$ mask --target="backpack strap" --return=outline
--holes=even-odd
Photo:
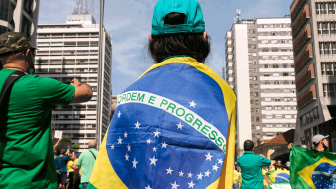
[[[94,157],[96,161],[96,156],[94,154],[91,150],[89,150]]]
[[[16,71],[14,72],[7,77],[6,81],[5,81],[1,90],[0,97],[0,108],[1,106],[3,101],[5,97],[5,96],[7,93],[10,94],[11,91],[14,83],[16,81],[20,78],[25,75],[28,75],[25,73],[20,71]],[[7,96],[9,97],[9,95]]]

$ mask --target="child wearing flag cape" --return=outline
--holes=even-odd
[[[96,189],[109,188],[117,189],[138,188],[144,189],[169,188],[177,189],[184,188],[207,188],[211,189],[220,188],[232,188],[233,173],[234,167],[236,108],[236,98],[235,94],[228,84],[214,71],[204,63],[210,52],[210,41],[205,29],[205,24],[201,7],[197,0],[159,0],[155,7],[152,22],[152,30],[149,40],[148,48],[151,56],[156,63],[150,68],[134,83],[118,96],[118,105],[97,157],[88,188]]]

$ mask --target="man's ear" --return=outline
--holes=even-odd
[[[152,35],[148,35],[150,36],[148,37],[150,42],[152,41]]]
[[[205,40],[207,36],[207,32],[204,32],[203,35],[203,36]]]

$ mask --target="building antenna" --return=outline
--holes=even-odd
[[[73,10],[72,15],[82,15],[93,14],[94,10],[94,0],[76,0],[75,5]]]
[[[239,23],[240,20],[241,10],[237,9],[237,20]]]

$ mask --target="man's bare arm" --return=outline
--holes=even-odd
[[[75,86],[75,93],[73,98],[70,104],[77,103],[81,103],[89,101],[92,97],[92,91],[91,87],[87,84],[83,84],[79,82],[75,77],[70,84],[70,85]]]

